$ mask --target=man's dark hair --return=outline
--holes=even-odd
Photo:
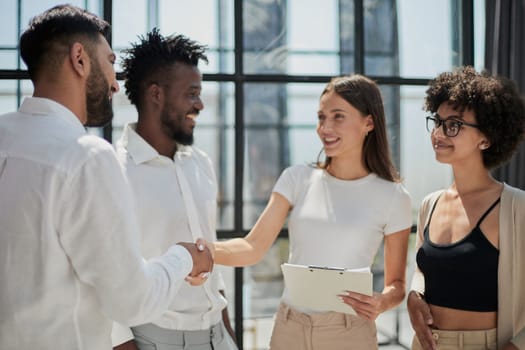
[[[74,42],[81,42],[86,46],[86,50],[91,50],[91,45],[98,42],[100,33],[107,39],[110,31],[110,25],[105,21],[93,14],[83,9],[70,5],[58,5],[31,19],[28,27],[21,36],[20,41],[20,50],[21,56],[27,66],[30,77],[33,81],[36,79],[41,68],[45,66],[52,69],[56,69],[68,53],[69,49]]]
[[[483,161],[486,168],[491,169],[507,161],[517,148],[524,135],[525,129],[525,104],[515,83],[507,78],[490,76],[488,72],[477,73],[473,67],[467,66],[454,71],[442,73],[436,79],[432,81],[426,93],[425,110],[435,113],[441,104],[447,102],[452,104],[453,108],[461,112],[467,109],[474,112],[479,130],[487,137],[491,146],[483,151]]]
[[[159,84],[165,80],[167,70],[173,68],[176,63],[182,63],[190,65],[197,66],[200,59],[207,63],[208,61],[205,52],[206,47],[197,43],[182,35],[173,35],[164,37],[160,34],[158,29],[154,28],[151,32],[147,33],[145,37],[141,36],[138,43],[132,44],[132,47],[124,51],[125,56],[122,62],[123,71],[125,76],[125,90],[130,102],[136,106],[137,110],[141,110],[142,98],[144,93],[148,86],[154,83]]]

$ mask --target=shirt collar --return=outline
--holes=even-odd
[[[35,97],[26,97],[19,108],[19,112],[26,114],[41,115],[56,115],[69,124],[85,132],[85,128],[82,124],[78,118],[73,112],[63,105],[53,100],[47,98]]]
[[[121,139],[118,141],[120,146],[124,147],[128,152],[135,164],[140,164],[162,157],[155,149],[136,132],[137,123],[128,123],[125,127]],[[193,147],[177,144],[177,151],[173,160],[191,156]]]

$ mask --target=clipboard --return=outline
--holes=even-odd
[[[356,315],[355,311],[348,305],[342,302],[336,295],[344,293],[347,290],[367,295],[372,296],[373,292],[372,285],[373,276],[369,268],[359,269],[349,269],[334,267],[310,266],[290,264],[286,263],[281,265],[288,297],[292,303],[296,306],[318,311],[333,311]]]

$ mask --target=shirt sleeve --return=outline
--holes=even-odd
[[[395,192],[392,198],[390,205],[390,212],[389,219],[384,229],[385,235],[395,233],[408,228],[412,226],[412,213],[411,200],[410,196],[404,187],[400,184],[395,184]]]
[[[132,195],[123,172],[110,145],[95,144],[88,147],[89,155],[87,160],[70,174],[59,195],[57,219],[57,234],[64,250],[70,261],[76,276],[81,283],[92,287],[99,302],[108,317],[128,325],[133,325],[147,323],[161,315],[169,306],[177,291],[192,268],[192,259],[188,251],[180,246],[173,246],[162,256],[146,262],[140,256],[138,226],[134,213]]]
[[[111,333],[112,347],[115,347],[131,340],[134,339],[134,336],[130,328],[131,327],[125,326],[116,322],[113,322],[112,332]]]
[[[300,175],[301,166],[291,166],[293,167],[286,168],[281,174],[274,186],[273,191],[282,195],[293,205],[295,203],[297,196],[297,186]]]

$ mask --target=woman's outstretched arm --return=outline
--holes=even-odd
[[[246,266],[255,264],[260,261],[276,239],[284,224],[287,216],[291,208],[289,201],[282,195],[276,192],[273,192],[265,209],[250,232],[243,238],[236,238],[224,241],[216,242],[214,244],[215,251],[214,255],[215,263],[230,266]]]

